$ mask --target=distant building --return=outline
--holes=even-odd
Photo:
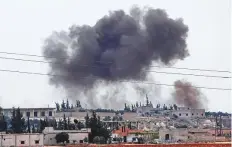
[[[171,129],[163,128],[159,130],[159,138],[161,142],[175,142],[180,141],[187,142],[203,142],[207,141],[211,142],[216,140],[215,139],[218,141],[225,141],[225,137],[223,136],[215,138],[211,133],[208,132],[211,130],[207,129],[195,129],[179,128]]]
[[[3,147],[8,147],[12,146],[17,147],[32,147],[30,146],[43,147],[44,145],[43,138],[43,134],[39,134],[35,133],[31,134],[28,133],[24,134],[11,134],[1,133],[0,136],[1,134],[0,141],[0,146]]]
[[[89,128],[87,128],[79,130],[54,130],[53,127],[47,127],[43,130],[44,138],[44,145],[55,145],[57,144],[56,141],[55,137],[58,133],[65,132],[69,134],[69,143],[83,143],[84,138],[88,137],[88,136],[91,131],[91,129]]]
[[[186,107],[178,107],[177,110],[172,110],[172,115],[175,115],[181,118],[187,118],[198,117],[200,118],[205,117],[205,109],[194,109]]]
[[[36,118],[52,117],[56,116],[55,115],[55,108],[20,108],[20,111],[23,116],[23,117],[27,118],[25,117]],[[2,110],[2,113],[6,116],[10,117],[12,116],[13,108],[6,108]],[[15,109],[17,109],[16,107]]]

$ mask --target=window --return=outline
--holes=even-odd
[[[188,116],[188,113],[185,115]]]
[[[49,111],[49,116],[52,116],[52,111]]]
[[[194,114],[195,113],[192,113],[192,117]]]
[[[179,116],[181,116],[181,113],[179,113]]]
[[[25,144],[25,141],[21,141],[21,144]]]
[[[30,112],[26,112],[26,116],[29,117],[30,117]]]
[[[35,140],[35,144],[39,144],[39,140]]]
[[[203,112],[201,115],[203,116]]]
[[[198,113],[197,114],[198,116]]]
[[[45,112],[43,110],[41,113],[42,118],[44,115],[45,117]]]
[[[36,110],[34,113],[34,117],[37,117],[38,116],[38,112]]]

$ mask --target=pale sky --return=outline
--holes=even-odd
[[[98,1],[88,0],[0,0],[0,51],[5,52],[9,52],[41,55],[41,48],[44,39],[50,35],[52,31],[67,30],[71,25],[76,24],[81,25],[83,24],[94,25],[97,20],[108,13],[109,10],[114,10],[121,9],[128,11],[131,6],[135,4],[139,6],[150,6],[154,8],[160,8],[165,9],[172,18],[182,17],[184,21],[189,27],[189,36],[187,40],[190,56],[183,61],[179,61],[173,66],[178,67],[223,70],[231,70],[231,27],[231,4],[230,0],[136,0],[119,0],[115,1],[99,0]],[[4,72],[0,71],[0,105],[3,107],[41,107],[54,106],[54,102],[59,101],[64,97],[64,93],[49,85],[47,76],[32,75]],[[156,80],[160,83],[171,84],[178,79],[185,79],[198,86],[208,87],[231,88],[231,79],[211,78],[161,74],[154,74]],[[231,91],[215,90],[202,89],[201,90],[208,99],[208,106],[209,110],[218,111],[231,111]],[[33,72],[48,73],[48,64],[16,61],[0,59],[0,69],[16,70]],[[232,76],[226,73],[217,73],[196,71],[194,72],[184,70],[164,69],[162,71],[213,75]],[[168,98],[173,87],[168,87],[162,86],[161,95],[159,99],[163,99]],[[6,57],[23,58],[35,60],[45,60],[40,58],[0,54],[0,57]]]

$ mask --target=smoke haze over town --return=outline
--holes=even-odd
[[[110,103],[117,101],[118,97],[123,95],[125,97],[124,91],[119,90],[121,80],[126,80],[129,82],[133,80],[143,81],[147,80],[149,72],[147,72],[154,61],[163,65],[171,65],[178,60],[184,60],[189,54],[187,48],[186,39],[188,31],[188,26],[184,23],[182,18],[173,19],[169,17],[165,10],[149,8],[143,9],[133,6],[129,14],[128,14],[122,10],[111,11],[111,12],[98,20],[94,26],[84,25],[73,25],[70,27],[68,32],[54,32],[45,42],[43,52],[45,59],[50,62],[50,74],[60,75],[62,76],[52,76],[50,79],[50,83],[64,88],[69,95],[76,95],[75,99],[83,97],[87,98],[87,103],[91,106],[96,106],[99,104],[94,101],[96,94],[95,88],[101,87],[101,85],[105,84],[110,87],[111,95],[108,96],[111,100],[106,99],[105,96],[101,96],[99,103],[105,102]],[[81,96],[80,94],[85,94]]]

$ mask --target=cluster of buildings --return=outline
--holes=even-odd
[[[195,109],[184,107],[177,107],[174,109],[170,109],[154,108],[152,104],[149,104],[137,107],[135,112],[131,112],[125,111],[122,115],[123,120],[112,120],[114,119],[104,120],[105,117],[112,118],[116,116],[115,112],[96,112],[101,118],[104,124],[109,127],[109,128],[117,123],[120,127],[116,130],[112,131],[112,139],[120,138],[126,142],[136,142],[136,138],[143,138],[147,142],[155,141],[158,142],[197,142],[208,141],[208,142],[220,140],[221,141],[225,140],[227,136],[231,136],[231,126],[229,126],[231,119],[230,117],[226,117],[220,118],[221,125],[219,131],[217,127],[218,122],[212,117],[205,117],[205,109]],[[90,129],[74,130],[55,130],[51,127],[49,127],[44,129],[43,133],[39,134],[34,133],[32,134],[6,134],[2,131],[0,141],[1,146],[9,146],[46,145],[55,145],[56,143],[55,137],[57,133],[64,132],[69,133],[69,139],[70,143],[82,143],[84,138],[88,137],[88,135],[91,131]],[[41,119],[46,118],[59,119],[63,117],[64,115],[72,120],[77,119],[83,122],[87,112],[82,112],[77,110],[68,112],[56,111],[56,108],[21,108],[20,110],[23,116],[23,117],[33,119]],[[11,117],[12,113],[12,109],[3,109],[2,111],[5,116]],[[220,136],[216,135],[220,133]]]
[[[45,145],[57,145],[56,138],[55,138],[58,133],[65,132],[69,134],[69,142],[74,144],[77,143],[83,143],[85,138],[88,138],[88,134],[92,131],[88,128],[87,129],[75,130],[54,130],[53,127],[46,127],[43,131],[42,133],[30,133],[12,134],[6,134],[5,132],[1,132],[0,135],[1,136],[0,141],[0,146],[3,147],[17,147],[21,146],[20,147],[26,146],[29,147],[33,146],[42,147]]]

